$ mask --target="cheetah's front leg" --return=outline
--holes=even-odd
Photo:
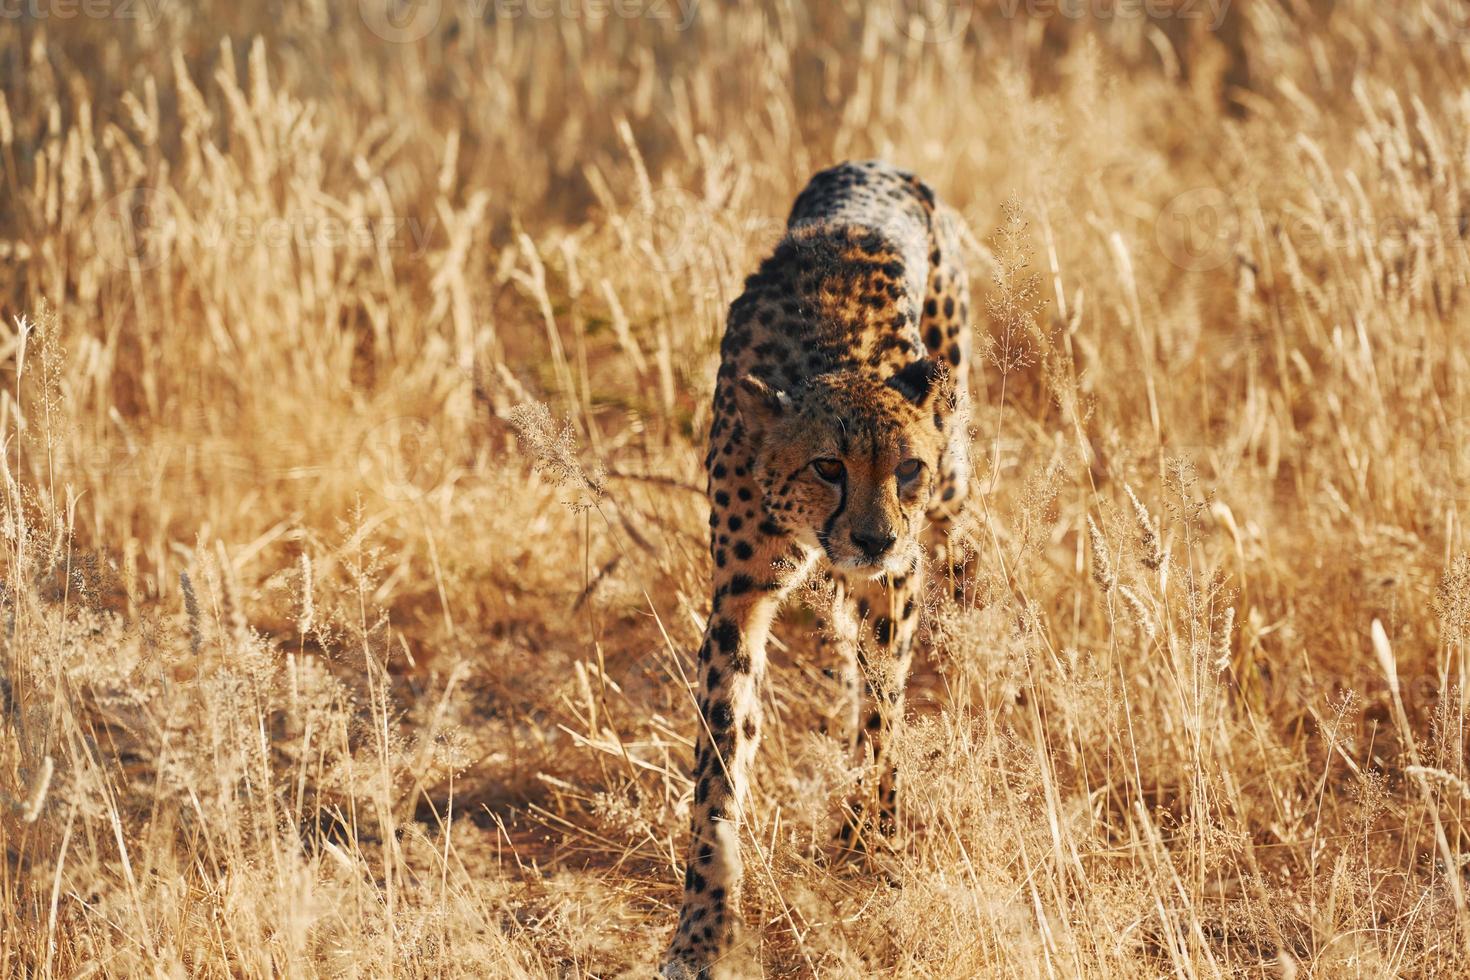
[[[897,769],[892,750],[894,737],[903,717],[905,691],[919,619],[918,605],[922,591],[923,564],[919,564],[911,575],[845,583],[837,591],[833,616],[849,656],[848,667],[854,710],[853,746],[860,759],[872,758],[873,771],[863,777],[856,797],[852,800],[838,839],[856,849],[866,849],[876,819],[876,830],[887,836],[895,830],[897,817]]]
[[[717,976],[721,959],[729,954],[736,925],[742,870],[738,830],[748,790],[749,774],[760,735],[761,715],[759,688],[765,669],[765,650],[770,624],[788,584],[799,573],[787,567],[753,561],[741,563],[743,569],[717,576],[711,614],[698,658],[700,729],[697,739],[690,845],[686,861],[685,888],[679,923],[666,959],[664,976]]]

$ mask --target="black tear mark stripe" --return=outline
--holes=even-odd
[[[823,526],[821,538],[824,548],[829,540],[836,521],[844,512],[847,501],[847,482],[844,478],[839,485],[840,495],[838,504]]]

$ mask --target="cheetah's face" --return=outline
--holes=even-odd
[[[755,476],[761,487],[766,514],[799,542],[822,549],[835,568],[859,576],[911,573],[922,552],[919,539],[954,407],[954,387],[944,364],[926,358],[910,365],[885,382],[853,371],[820,375],[792,392],[777,391],[754,377],[743,378],[736,389],[742,420],[756,447]]]

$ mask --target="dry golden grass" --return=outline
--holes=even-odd
[[[1466,771],[1470,357],[1470,37],[1447,2],[1235,0],[1217,30],[1205,3],[1087,4],[1080,20],[1038,2],[957,2],[925,32],[900,0],[715,5],[630,5],[430,2],[426,38],[385,42],[382,2],[119,3],[65,17],[58,2],[0,22],[0,532],[0,842],[0,976],[646,976],[674,923],[694,719],[685,681],[707,607],[701,455],[722,316],[809,173],[840,158],[882,155],[920,171],[966,216],[986,354],[976,366],[977,503],[966,531],[983,570],[962,604],[935,601],[901,753],[909,795],[902,836],[876,873],[832,864],[825,845],[851,772],[823,725],[834,685],[808,654],[811,614],[793,607],[779,625],[749,836],[746,964],[774,976],[1458,976],[1470,971],[1470,777]]]

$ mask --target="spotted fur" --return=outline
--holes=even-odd
[[[897,807],[897,776],[887,752],[901,715],[922,589],[924,542],[941,533],[964,499],[969,476],[967,422],[970,345],[968,285],[952,217],[918,178],[880,162],[844,163],[816,175],[796,199],[784,237],[730,307],[716,384],[707,457],[714,598],[698,662],[699,715],[691,828],[681,913],[665,964],[665,976],[710,976],[730,971],[742,870],[738,829],[762,722],[760,694],[769,626],[783,599],[812,569],[821,567],[833,582],[832,635],[844,652],[852,698],[852,748],[873,763],[876,778],[864,779],[844,823],[843,839],[853,846],[892,827]]]

